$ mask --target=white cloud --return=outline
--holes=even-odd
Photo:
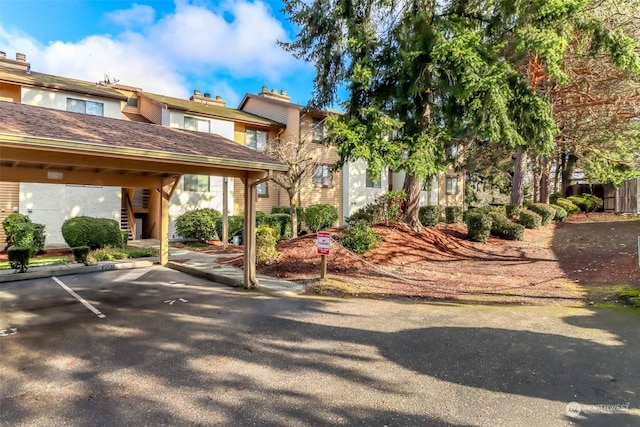
[[[113,11],[105,14],[105,18],[113,23],[121,25],[127,28],[133,27],[139,25],[149,25],[153,23],[155,19],[155,11],[152,7],[145,5],[133,4],[131,8]]]
[[[215,74],[245,78],[254,78],[267,84],[271,81],[281,81],[298,70],[302,66],[276,44],[276,40],[283,40],[288,37],[281,23],[275,19],[267,5],[259,1],[232,0],[213,10],[186,2],[178,1],[174,12],[154,23],[155,11],[148,6],[135,5],[128,9],[108,13],[105,17],[126,27],[122,32],[112,35],[91,35],[77,42],[47,41],[43,44],[21,31],[0,26],[0,44],[2,51],[26,53],[34,71],[49,73],[91,81],[101,80],[105,74],[119,79],[122,84],[140,87],[146,91],[181,97],[187,96],[192,89],[187,82],[194,79],[213,81],[212,87],[203,89],[217,90],[231,105],[241,97],[225,82],[215,82]]]

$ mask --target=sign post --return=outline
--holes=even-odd
[[[331,236],[329,232],[317,232],[317,251],[321,256],[321,278],[323,281],[326,277],[327,269],[327,256],[330,252],[330,248]]]

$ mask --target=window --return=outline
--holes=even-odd
[[[189,130],[197,131],[206,133],[210,133],[210,124],[209,120],[200,119],[191,117],[184,116],[184,129]]]
[[[313,140],[316,141],[322,141],[325,139],[324,124],[323,120],[318,119],[314,119],[313,122]]]
[[[367,168],[366,175],[366,187],[369,188],[381,188],[381,173],[378,173],[377,176],[373,176],[369,170]]]
[[[266,182],[264,182],[256,186],[258,198],[259,197],[268,197],[268,183]]]
[[[210,189],[209,182],[210,184],[209,176],[205,175],[184,175],[183,182],[183,187],[184,191],[199,192],[208,192]]]
[[[429,192],[435,190],[437,191],[438,183],[438,179],[437,175],[432,177],[423,179],[421,191],[425,191]]]
[[[317,186],[329,187],[333,185],[332,179],[333,180],[331,168],[331,165],[325,164],[319,164],[315,166],[313,180],[313,184]]]
[[[458,190],[458,178],[454,176],[447,176],[446,179],[446,194],[457,194]]]
[[[99,116],[104,116],[104,104],[102,103],[90,101],[75,99],[71,98],[67,98],[67,111]]]
[[[138,98],[133,97],[129,97],[126,103],[126,106],[131,107],[137,108],[138,106]]]
[[[255,129],[246,129],[245,136],[246,146],[252,149],[259,151],[264,151],[266,147],[268,135],[267,131]]]

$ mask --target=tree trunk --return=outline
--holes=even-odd
[[[524,201],[524,185],[527,161],[527,156],[525,151],[521,146],[517,150],[514,170],[514,174],[512,180],[512,184],[510,204],[515,205],[522,205]]]
[[[419,211],[420,189],[421,181],[417,174],[413,174],[406,174],[403,186],[403,189],[406,195],[406,199],[403,204],[403,214],[404,220],[413,230],[418,231],[422,228],[418,215]]]
[[[541,169],[540,188],[540,197],[539,202],[549,204],[549,180],[550,170],[549,166],[550,160],[548,157],[542,157],[540,164]]]
[[[289,193],[290,205],[290,213],[292,224],[292,238],[296,238],[298,235],[298,228],[297,207],[298,205],[296,195],[297,197],[297,191],[293,189],[292,193]]]
[[[540,163],[540,159],[541,158],[537,157],[533,159],[533,193],[532,198],[533,202],[540,202],[541,172]]]
[[[566,159],[562,172],[562,197],[567,197],[567,190],[570,184],[571,178],[572,177],[575,165],[578,159],[575,155],[571,154],[567,154]]]

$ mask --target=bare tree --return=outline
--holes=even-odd
[[[297,207],[299,206],[300,190],[312,181],[319,147],[324,147],[313,142],[313,127],[309,132],[305,133],[300,132],[297,136],[281,136],[268,140],[266,151],[272,157],[288,165],[288,172],[285,174],[277,174],[272,177],[272,181],[286,191],[289,199],[291,219],[292,219],[292,237],[297,237],[298,233],[298,226]]]

